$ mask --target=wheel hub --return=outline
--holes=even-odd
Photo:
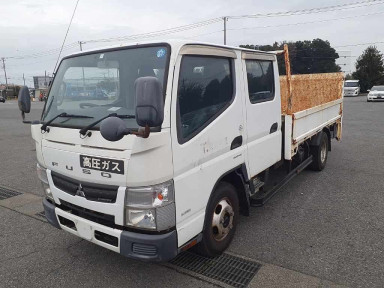
[[[212,229],[213,235],[216,241],[221,241],[226,238],[229,233],[233,227],[233,223],[234,213],[232,206],[230,202],[227,198],[220,200],[219,202],[216,206],[214,210],[212,222]]]
[[[321,146],[320,157],[321,162],[324,163],[326,159],[327,151],[327,146],[326,141],[323,141]]]

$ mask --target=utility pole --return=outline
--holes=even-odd
[[[25,81],[24,72],[23,74],[23,79],[24,85],[25,87]]]
[[[6,86],[6,91],[8,88],[7,77],[5,63],[5,59],[3,56],[1,59],[3,64],[3,68],[5,76]]]
[[[80,51],[83,51],[82,47],[83,46],[81,45],[86,43],[82,41],[78,41],[80,47]]]
[[[226,24],[228,20],[228,18],[226,15],[224,18],[223,16],[224,24],[224,45],[226,45],[226,34],[227,30],[226,32],[227,28],[226,30]]]

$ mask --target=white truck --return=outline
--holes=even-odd
[[[251,206],[263,205],[286,182],[309,165],[316,170],[323,170],[331,147],[331,138],[341,138],[343,79],[342,74],[296,75],[291,77],[287,66],[288,76],[279,78],[276,52],[264,52],[212,44],[181,41],[170,41],[129,45],[76,53],[62,59],[55,76],[40,121],[23,121],[31,124],[32,136],[36,144],[37,170],[45,195],[43,203],[47,220],[54,226],[130,258],[152,261],[168,261],[179,253],[192,247],[199,253],[212,257],[221,254],[233,239],[240,213],[248,216]],[[19,105],[22,112],[29,112],[31,101],[20,92]]]

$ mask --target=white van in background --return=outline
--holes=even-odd
[[[346,80],[344,83],[344,96],[358,96],[360,93],[360,87],[359,80]]]

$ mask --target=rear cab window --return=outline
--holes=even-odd
[[[273,68],[273,61],[265,60],[245,60],[248,84],[248,90],[250,102],[253,104],[273,100],[275,96],[274,71]]]

